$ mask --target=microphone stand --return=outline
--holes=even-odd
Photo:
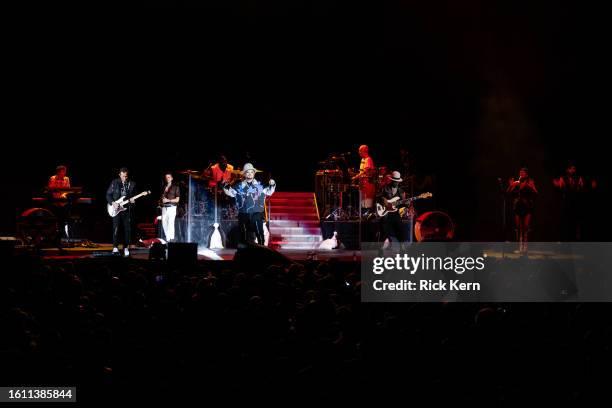
[[[502,258],[506,257],[505,256],[505,252],[506,244],[505,246],[507,231],[507,195],[504,186],[502,178],[498,177],[497,182],[498,180],[499,195],[500,193],[502,199],[501,202],[501,231],[502,253]]]
[[[503,241],[505,241],[505,237],[507,225],[507,221],[506,210],[507,205],[506,194],[504,190],[503,183],[501,178],[498,179],[499,185],[500,193],[502,197],[502,237]]]
[[[158,234],[157,234],[159,238],[165,238],[165,232],[163,229],[163,199],[165,195],[165,186],[164,181],[166,180],[162,180],[161,185],[162,192],[160,200],[160,202],[158,202],[158,207],[159,209],[157,213],[161,217],[158,219],[162,222],[158,222],[157,228],[158,227],[159,227],[158,232],[159,230]]]

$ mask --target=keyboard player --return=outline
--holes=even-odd
[[[47,187],[50,195],[52,209],[58,220],[58,227],[57,246],[61,251],[63,237],[69,238],[68,220],[70,216],[71,205],[69,199],[69,191],[71,187],[69,178],[67,175],[67,167],[63,165],[56,166],[56,174],[50,177]]]
[[[67,175],[67,167],[63,165],[59,165],[56,169],[56,174],[50,177],[48,184],[48,189],[53,199],[58,201],[58,203],[63,201],[65,206],[68,198],[68,192],[63,190],[70,189],[70,180]]]

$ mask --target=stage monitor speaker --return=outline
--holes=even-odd
[[[170,263],[186,265],[185,264],[197,264],[197,259],[198,243],[172,243],[168,243],[168,254],[167,258]]]
[[[279,252],[265,246],[252,243],[246,244],[239,244],[238,248],[234,256],[234,262],[242,267],[249,267],[263,269],[271,265],[288,266],[293,262],[290,259]]]

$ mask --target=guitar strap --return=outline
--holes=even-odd
[[[127,194],[129,190],[130,184],[131,183],[128,179],[127,186],[126,183],[120,181],[121,183],[121,196],[127,196]]]

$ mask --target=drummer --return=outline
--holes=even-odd
[[[221,182],[226,183],[230,183],[234,174],[234,169],[233,165],[229,164],[227,158],[223,155],[219,155],[218,162],[211,166],[210,171],[209,187],[213,187],[217,186]]]
[[[367,145],[361,145],[358,150],[361,160],[359,171],[359,173],[353,177],[353,181],[359,181],[360,200],[361,208],[369,210],[373,207],[376,193],[376,185],[372,179],[375,172],[374,162],[372,158],[369,154],[369,149]]]

